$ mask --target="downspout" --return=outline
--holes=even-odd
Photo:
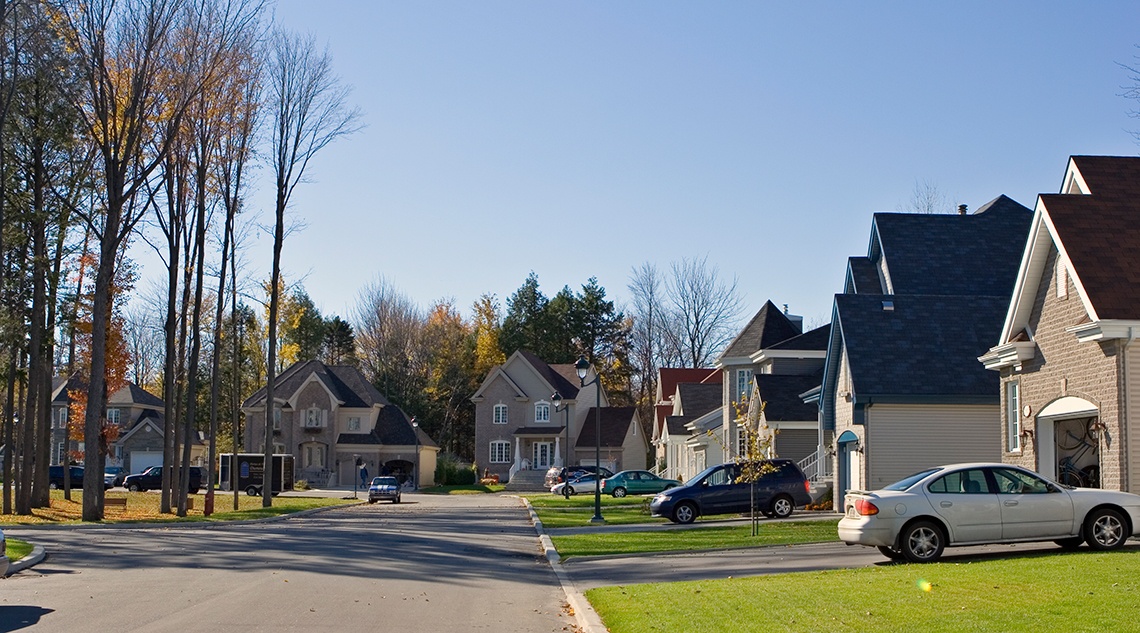
[[[1124,344],[1121,353],[1123,387],[1120,391],[1121,395],[1121,408],[1123,412],[1123,418],[1120,425],[1120,431],[1125,459],[1121,459],[1121,480],[1123,484],[1122,489],[1129,492],[1130,486],[1128,450],[1129,405],[1128,357],[1127,352],[1135,340],[1136,336],[1134,327],[1130,326],[1128,341]]]

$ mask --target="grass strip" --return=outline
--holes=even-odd
[[[526,498],[534,508],[593,509],[594,505],[594,494],[580,494],[572,496],[568,499],[562,496],[548,493],[524,494],[518,496]],[[618,498],[607,495],[602,495],[600,500],[603,507],[612,506],[628,506],[645,507],[647,512],[652,497],[638,496],[630,496]]]
[[[294,513],[314,508],[352,503],[356,500],[348,499],[302,497],[275,497],[271,508],[263,508],[261,497],[250,497],[244,494],[238,495],[239,511],[233,511],[233,493],[215,493],[215,512],[209,517],[204,516],[205,495],[201,494],[189,495],[194,504],[185,517],[160,513],[160,494],[150,492],[109,492],[105,498],[127,498],[126,508],[105,507],[103,523],[173,522],[229,521],[255,519]],[[50,507],[33,509],[31,515],[0,514],[0,525],[6,526],[25,525],[52,525],[81,523],[82,509],[82,493],[74,490],[70,501],[63,498],[63,491],[51,491]]]
[[[760,622],[764,631],[818,631],[841,632],[884,631],[963,632],[992,631],[1012,632],[1136,630],[1136,613],[1140,612],[1140,551],[1103,553],[1083,552],[1068,554],[1049,552],[974,562],[888,566],[720,580],[607,587],[586,591],[586,595],[612,633],[641,633],[650,631],[740,633],[756,631]]]
[[[688,551],[837,541],[837,520],[820,520],[816,521],[804,521],[761,523],[759,536],[751,536],[751,526],[747,525],[676,530],[600,533],[558,536],[552,536],[552,541],[561,557],[596,555],[616,555],[676,551]]]
[[[5,554],[12,563],[30,554],[33,548],[33,544],[17,539],[6,539],[6,550]]]
[[[546,528],[580,527],[590,525],[589,521],[593,516],[593,509],[585,510],[574,510],[545,508],[534,510]],[[640,507],[608,507],[603,512],[603,517],[607,524],[613,525],[626,524],[656,524],[667,523],[666,519],[654,518],[649,515],[648,510]]]
[[[421,489],[417,492],[425,494],[448,495],[459,495],[476,494],[495,493],[502,492],[505,486],[500,484],[489,485],[473,484],[470,485],[435,486]]]

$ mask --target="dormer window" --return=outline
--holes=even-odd
[[[116,425],[120,425],[120,410],[117,408],[112,408],[107,410],[107,419],[109,423]]]
[[[740,369],[736,371],[737,383],[737,398],[739,399],[750,395],[753,377],[753,371],[750,369]]]
[[[535,415],[534,419],[536,423],[548,423],[550,420],[550,404],[547,402],[538,402],[535,406]]]
[[[347,430],[350,432],[359,432],[361,429],[361,418],[358,416],[348,417]]]

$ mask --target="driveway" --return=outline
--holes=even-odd
[[[46,561],[0,582],[0,633],[37,625],[44,630],[171,631],[344,631],[353,629],[396,631],[565,631],[575,620],[563,613],[565,597],[554,573],[543,556],[526,512],[517,499],[487,495],[446,497],[408,494],[402,504],[363,505],[337,509],[306,517],[261,524],[219,524],[208,527],[7,529],[9,536],[42,543],[50,553]]]

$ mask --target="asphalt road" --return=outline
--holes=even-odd
[[[543,554],[520,501],[498,496],[444,497],[405,495],[403,504],[362,505],[279,522],[209,527],[5,530],[11,536],[44,544],[50,556],[41,564],[0,581],[0,632],[27,629],[49,631],[210,631],[453,631],[536,632],[569,630],[576,620],[564,612],[565,596]]]

